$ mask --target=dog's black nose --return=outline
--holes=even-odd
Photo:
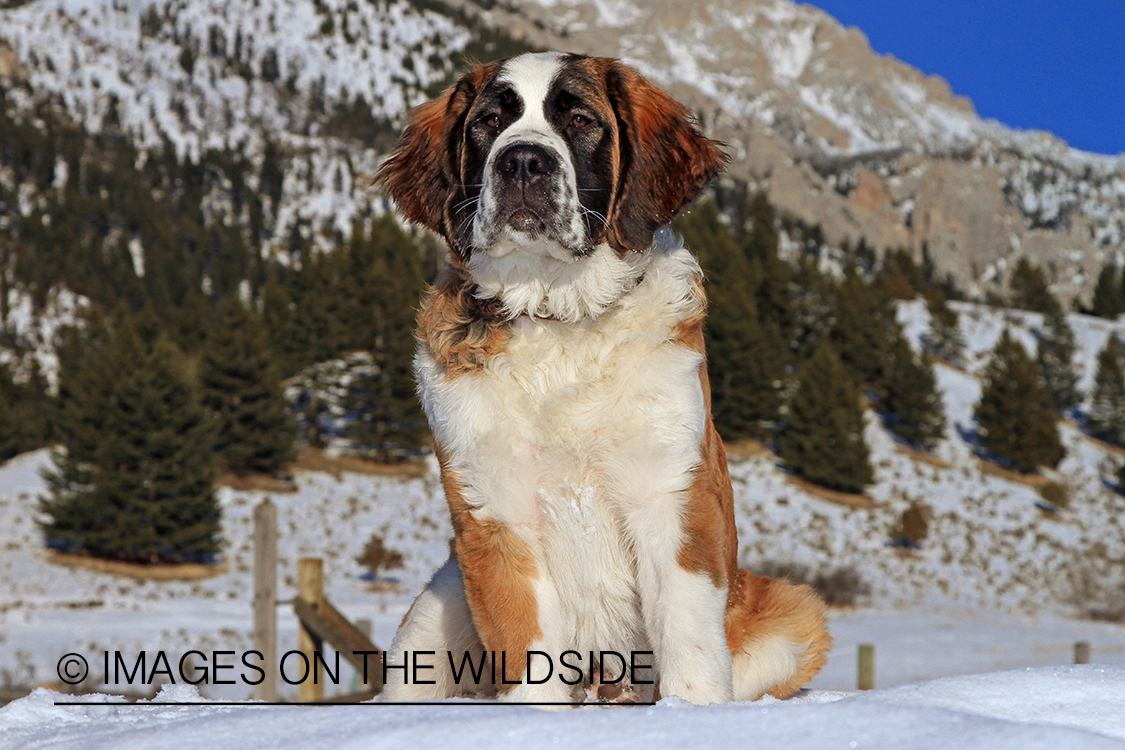
[[[497,167],[501,175],[507,179],[532,181],[537,178],[547,176],[554,172],[556,165],[556,160],[545,148],[532,144],[517,144],[509,147],[502,152],[497,161]]]

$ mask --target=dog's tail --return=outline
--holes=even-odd
[[[824,603],[811,588],[784,580],[756,576],[745,570],[739,570],[731,588],[726,616],[727,640],[732,654],[734,696],[736,700],[756,700],[766,693],[781,699],[792,695],[818,673],[825,663],[833,642],[827,630]]]

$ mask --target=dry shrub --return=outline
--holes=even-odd
[[[1058,482],[1050,481],[1040,487],[1038,492],[1044,501],[1054,508],[1060,510],[1066,508],[1069,503],[1069,495],[1066,486]]]
[[[930,513],[929,508],[912,501],[910,505],[903,513],[891,534],[892,541],[903,546],[914,548],[918,548],[928,535],[928,525]]]
[[[399,569],[403,568],[403,557],[401,553],[385,546],[384,541],[378,534],[374,534],[366,544],[362,554],[355,559],[358,564],[370,570],[373,576],[377,576],[382,571]]]

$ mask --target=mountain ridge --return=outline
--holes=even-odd
[[[920,261],[924,252],[973,297],[1002,290],[1015,258],[1022,255],[1047,269],[1055,292],[1065,299],[1088,296],[1101,265],[1125,259],[1125,157],[1078,152],[1047,132],[1017,130],[981,117],[938,76],[927,76],[893,56],[874,53],[860,29],[845,27],[820,9],[783,0],[716,0],[684,6],[667,1],[641,5],[630,0],[536,0],[522,4],[489,0],[389,0],[362,4],[352,0],[285,0],[270,5],[164,0],[34,0],[0,12],[0,35],[10,51],[0,54],[0,75],[29,86],[28,98],[55,97],[68,115],[92,131],[118,126],[145,152],[169,147],[190,159],[218,145],[239,149],[256,168],[262,166],[266,140],[277,140],[286,155],[280,205],[262,256],[272,256],[295,225],[309,222],[311,235],[325,247],[333,241],[322,230],[348,235],[352,218],[390,207],[365,181],[388,149],[407,109],[432,95],[455,75],[459,60],[483,34],[505,34],[529,45],[621,57],[693,107],[711,133],[727,143],[733,157],[729,175],[767,192],[780,209],[810,226],[819,225],[829,245],[839,248],[862,240],[879,249],[908,248]],[[368,118],[358,137],[336,126],[351,116]]]

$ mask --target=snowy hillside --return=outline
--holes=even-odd
[[[112,698],[91,695],[76,706],[54,706],[54,701],[68,698],[45,690],[0,709],[0,748],[44,749],[81,747],[91,750],[146,750],[183,744],[233,746],[248,750],[282,747],[378,748],[476,746],[532,749],[554,748],[581,738],[581,746],[595,750],[635,745],[658,748],[744,748],[750,736],[759,750],[910,747],[914,750],[945,750],[951,746],[1012,750],[1119,750],[1125,746],[1125,667],[1075,668],[1009,672],[951,679],[864,694],[817,693],[783,702],[768,697],[760,702],[698,708],[670,698],[652,707],[583,710],[554,713],[528,708],[451,702],[435,707],[378,705],[299,707],[208,706],[190,686],[166,688],[154,704],[124,705]]]
[[[170,148],[181,158],[197,161],[206,150],[236,149],[260,168],[267,138],[294,158],[286,172],[276,235],[282,237],[298,217],[349,231],[351,216],[371,199],[356,179],[373,172],[380,152],[377,144],[356,142],[331,131],[332,116],[343,110],[387,123],[426,98],[424,92],[453,74],[452,54],[466,46],[470,34],[449,19],[404,2],[371,4],[328,0],[293,0],[281,3],[83,0],[40,0],[0,13],[0,39],[10,45],[23,69],[15,75],[28,83],[31,99],[54,97],[70,117],[92,133],[121,130],[143,151]]]
[[[982,118],[943,81],[872,51],[860,29],[846,29],[820,9],[783,0],[713,0],[703,3],[561,0],[514,4],[445,0],[357,3],[351,0],[188,2],[181,0],[35,0],[0,13],[0,70],[26,101],[49,99],[92,133],[124,131],[144,152],[168,149],[195,162],[209,150],[230,147],[247,156],[255,174],[262,168],[266,141],[278,145],[283,155],[283,189],[266,254],[300,221],[348,234],[352,217],[373,205],[365,180],[389,146],[406,109],[431,95],[454,74],[454,61],[465,49],[485,58],[503,54],[472,46],[490,34],[509,34],[530,44],[623,57],[701,113],[709,129],[731,146],[731,174],[767,191],[782,209],[822,228],[833,246],[862,236],[874,247],[928,247],[941,268],[974,293],[1002,282],[1009,256],[1023,254],[1053,271],[1056,291],[1065,298],[1090,291],[1097,267],[1125,252],[1125,158],[1078,152],[1047,133],[1018,131]]]
[[[1065,619],[1115,613],[1125,608],[1125,500],[1109,483],[1121,457],[1068,426],[1062,428],[1068,455],[1053,477],[1067,488],[1069,506],[1058,513],[1045,513],[1037,490],[984,470],[966,442],[980,385],[974,376],[1005,324],[1027,341],[1038,323],[1038,316],[958,303],[968,347],[965,371],[939,365],[938,374],[950,425],[933,462],[903,453],[872,417],[866,429],[878,481],[869,491],[872,507],[856,508],[830,502],[793,484],[768,452],[732,463],[741,562],[748,566],[805,566],[812,571],[852,570],[869,589],[858,610],[833,613],[838,649],[814,687],[840,690],[853,686],[855,645],[873,641],[880,647],[879,685],[1020,666],[1068,663],[1075,640],[1092,642],[1097,663],[1125,664],[1125,629],[1119,624]],[[178,654],[192,648],[249,649],[252,551],[250,545],[251,510],[268,495],[279,509],[279,597],[285,601],[294,595],[297,558],[324,557],[328,597],[350,618],[372,620],[376,644],[386,647],[412,598],[447,556],[450,527],[435,467],[415,479],[299,472],[295,494],[221,489],[225,570],[212,578],[180,583],[145,582],[47,563],[36,519],[37,496],[45,491],[39,472],[50,462],[48,450],[22,455],[0,468],[0,674],[0,686],[51,681],[60,654],[166,650]],[[356,560],[373,534],[403,556],[403,569],[387,572],[397,580],[398,590],[373,590]],[[1087,368],[1111,331],[1125,332],[1125,325],[1076,315],[1071,317]],[[930,531],[916,551],[890,545],[904,512],[914,504],[927,510]],[[926,326],[924,305],[906,302],[899,310],[909,336],[916,340]],[[279,608],[281,643],[295,643],[296,622],[288,607]],[[245,685],[234,688],[206,688],[208,697],[246,698]]]

